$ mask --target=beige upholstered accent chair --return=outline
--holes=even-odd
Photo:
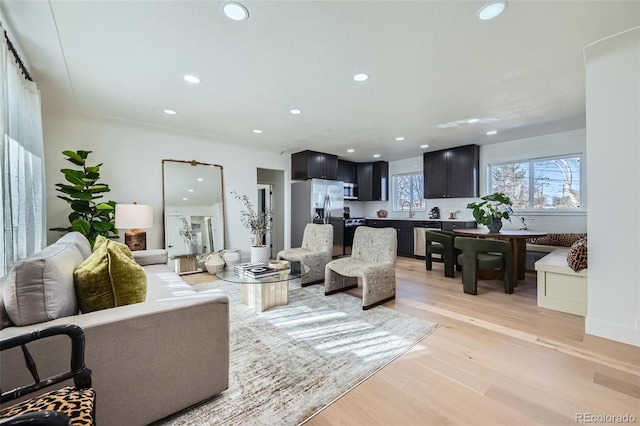
[[[360,225],[355,232],[351,257],[338,259],[329,262],[325,269],[325,295],[328,295],[358,287],[358,281],[361,280],[363,290],[362,297],[364,310],[386,302],[395,298],[396,282],[395,269],[397,246],[397,231],[393,228],[372,228]]]
[[[316,224],[310,223],[305,226],[302,243],[302,247],[283,250],[277,254],[277,259],[282,259],[292,261],[299,261],[309,267],[310,272],[301,278],[301,286],[307,286],[323,282],[325,273],[325,265],[332,260],[333,240],[333,226],[329,224]]]

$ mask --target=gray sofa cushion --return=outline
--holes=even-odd
[[[82,234],[78,232],[70,232],[61,237],[57,242],[72,243],[76,246],[81,253],[84,260],[92,254],[92,248],[90,243],[88,239]]]
[[[15,325],[22,326],[43,322],[62,317],[77,314],[78,308],[74,285],[73,270],[85,260],[78,246],[78,238],[72,235],[59,241],[28,258],[20,260],[12,266],[6,278],[2,288],[5,308],[10,319]]]
[[[143,250],[133,251],[132,254],[134,259],[138,264],[142,266],[158,264],[168,264],[168,252],[164,249],[151,249],[149,250]]]

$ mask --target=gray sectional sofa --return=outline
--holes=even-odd
[[[3,327],[0,339],[59,324],[76,324],[84,330],[86,338],[85,364],[92,370],[93,387],[96,392],[96,422],[101,425],[146,425],[227,390],[229,373],[229,309],[227,296],[218,290],[196,292],[168,267],[166,250],[134,251],[134,258],[144,268],[147,278],[147,293],[145,302],[87,313],[67,314],[76,302],[69,297],[69,283],[73,284],[73,270],[91,253],[88,241],[81,234],[70,233],[40,253],[17,263],[18,268],[8,275],[2,284],[4,297],[0,304]],[[36,360],[41,377],[66,370],[69,365],[69,343],[65,336],[41,340],[29,345]],[[31,382],[20,349],[2,352],[0,363],[0,384],[3,391]],[[16,326],[11,323],[11,316],[16,317],[16,301],[23,306],[26,301],[36,305],[40,302],[47,320],[30,325]],[[29,283],[28,288],[16,291],[15,284],[23,278]],[[38,286],[34,276],[42,276],[43,285]],[[26,272],[35,268],[39,272],[30,276]],[[63,298],[55,299],[56,294],[64,294]]]

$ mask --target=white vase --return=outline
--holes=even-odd
[[[186,254],[198,254],[198,249],[197,244],[188,244],[187,242],[186,247]]]
[[[251,263],[268,263],[270,259],[271,251],[271,247],[267,246],[251,246]]]

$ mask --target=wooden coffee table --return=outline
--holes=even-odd
[[[309,273],[310,268],[299,262],[291,261],[289,269],[285,269],[279,274],[256,279],[246,276],[241,276],[235,273],[233,266],[227,266],[220,272],[216,274],[219,279],[230,282],[242,284],[242,302],[252,308],[258,313],[263,312],[269,308],[288,304],[288,289],[289,281],[299,278]]]

